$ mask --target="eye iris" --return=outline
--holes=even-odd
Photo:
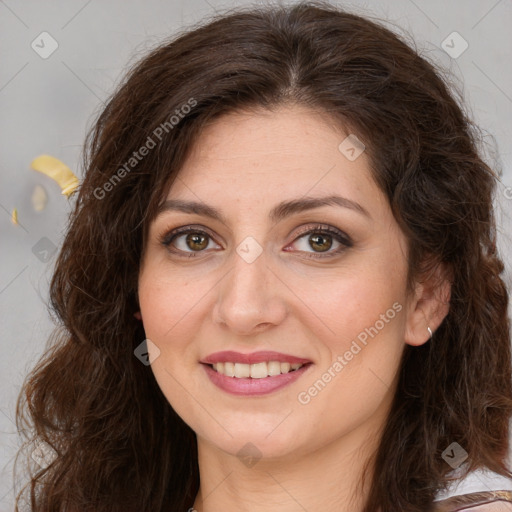
[[[327,236],[320,234],[314,234],[310,236],[310,241],[315,245],[312,245],[312,247],[317,246],[323,242],[327,241],[328,242],[327,247],[320,247],[319,250],[320,252],[324,252],[330,249],[332,245],[332,241],[329,236]]]
[[[208,241],[206,236],[196,233],[192,234],[188,234],[186,238],[186,242],[188,247],[193,250],[199,250],[203,249],[208,246]],[[194,248],[189,242],[196,245]],[[203,243],[201,245],[201,239]]]

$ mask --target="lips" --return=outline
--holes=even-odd
[[[227,362],[249,364],[253,364],[265,362],[276,361],[283,363],[298,364],[304,364],[312,362],[307,359],[272,351],[262,351],[246,354],[233,351],[222,351],[211,354],[200,361],[201,363],[212,365],[218,363],[223,363]]]
[[[270,351],[262,351],[249,354],[245,354],[233,351],[224,351],[212,354],[201,361],[208,377],[212,383],[222,390],[231,394],[248,396],[255,395],[265,395],[289,385],[301,377],[313,364],[310,360],[286,354]]]

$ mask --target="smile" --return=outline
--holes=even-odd
[[[276,376],[283,374],[286,374],[299,369],[304,365],[300,363],[295,363],[272,361],[252,364],[248,364],[229,362],[220,362],[212,365],[213,370],[228,377],[239,378],[246,378],[259,379]]]

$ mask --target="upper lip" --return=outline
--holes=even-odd
[[[233,351],[222,351],[211,354],[200,361],[200,362],[208,364],[213,364],[221,362],[228,362],[250,364],[273,361],[305,364],[311,362],[310,360],[286,354],[270,351],[260,351],[246,354]]]

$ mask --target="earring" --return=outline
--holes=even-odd
[[[432,339],[433,335],[431,328],[428,326],[427,325],[427,329],[430,335],[430,339]]]

